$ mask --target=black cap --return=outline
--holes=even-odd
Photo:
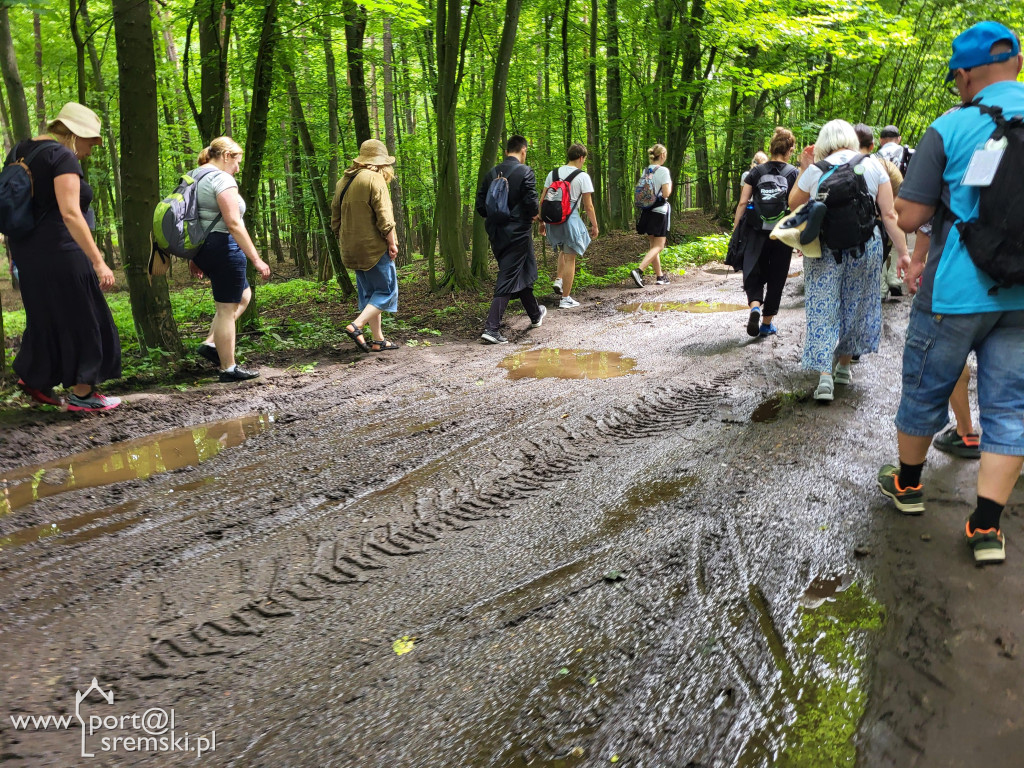
[[[880,138],[899,138],[901,134],[899,130],[896,126],[892,125],[888,125],[883,128],[880,133]]]

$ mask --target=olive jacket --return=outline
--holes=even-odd
[[[368,270],[373,268],[388,250],[386,237],[396,226],[388,187],[381,173],[364,168],[346,169],[337,185],[331,205],[331,229],[339,243],[344,267],[356,270]]]

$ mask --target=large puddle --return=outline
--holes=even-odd
[[[98,448],[43,464],[17,469],[0,476],[0,517],[38,500],[73,490],[107,485],[133,479],[144,479],[153,475],[199,464],[217,455],[221,450],[238,445],[247,439],[269,428],[273,422],[273,414],[257,413],[245,417],[174,430]],[[37,531],[32,540],[41,537]]]
[[[637,362],[618,353],[595,351],[550,348],[518,353],[507,357],[497,366],[508,370],[509,379],[538,378],[586,379],[604,379],[627,375],[635,370]]]
[[[675,311],[693,313],[708,313],[745,311],[749,309],[748,305],[722,302],[651,302],[623,304],[616,307],[619,312],[631,313],[640,310],[648,312]]]

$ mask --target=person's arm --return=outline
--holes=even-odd
[[[911,233],[932,219],[942,198],[944,187],[944,175],[947,162],[942,135],[933,127],[929,127],[918,146],[914,159],[900,188],[900,195],[895,204],[899,226],[904,232]]]
[[[76,173],[64,173],[54,177],[54,188],[59,210],[65,225],[75,242],[86,255],[95,270],[101,289],[106,289],[114,286],[114,274],[106,264],[100,251],[93,238],[81,209],[80,195],[81,189],[81,179]]]
[[[523,217],[528,221],[532,220],[539,212],[538,198],[537,194],[535,174],[532,168],[526,166],[526,171],[521,184],[521,200],[520,207]]]
[[[377,173],[377,177],[372,179],[372,188],[371,201],[376,217],[376,221],[378,230],[385,240],[388,246],[388,252],[392,260],[396,258],[398,251],[396,236],[396,223],[394,218],[393,207],[388,188],[381,175]]]
[[[907,263],[898,265],[899,272],[911,295],[918,291],[920,278],[924,270],[930,246],[930,236],[918,229],[913,252]]]
[[[909,257],[906,236],[898,224],[896,211],[893,202],[892,186],[886,175],[885,182],[879,185],[876,200],[883,224],[893,244],[899,259],[898,264],[898,271],[901,264],[904,268],[909,262]]]
[[[662,184],[661,191],[661,197],[667,201],[671,194],[673,190],[673,186],[670,175],[666,173],[667,176],[669,176],[669,180]]]
[[[239,214],[239,199],[237,187],[230,187],[217,194],[217,202],[224,223],[240,248],[264,280],[269,279],[270,275],[270,267],[262,260],[251,239]]]
[[[810,199],[810,193],[800,188],[799,183],[804,174],[814,161],[814,145],[812,144],[804,148],[801,153],[799,163],[800,171],[791,191],[788,199],[789,207],[792,210],[805,203]]]
[[[486,195],[489,182],[489,173],[484,176],[477,188],[475,201],[475,209],[477,214],[482,218],[486,218]]]
[[[539,222],[539,226],[538,231],[540,236],[546,235],[546,223],[540,219],[539,204],[538,205],[538,211],[534,218],[534,220]],[[544,200],[550,185],[546,185],[539,199]]]
[[[895,203],[895,209],[898,219],[898,226],[903,232],[910,233],[920,228],[934,217],[936,210],[936,206],[911,201],[904,198],[898,198]]]
[[[741,190],[741,196],[734,215],[734,232],[738,226],[752,195],[752,185],[744,183]]]
[[[583,195],[583,205],[587,214],[590,225],[589,229],[591,238],[594,239],[598,237],[599,231],[598,222],[595,208],[592,197],[592,193],[586,191]]]

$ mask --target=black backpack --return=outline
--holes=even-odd
[[[508,202],[510,191],[510,181],[515,169],[506,177],[499,171],[494,179],[490,182],[485,199],[486,220],[490,223],[501,225],[511,220],[512,215]]]
[[[814,165],[823,171],[818,187],[816,199],[825,204],[827,210],[821,228],[821,241],[833,252],[837,262],[841,262],[841,251],[855,250],[854,256],[862,255],[866,244],[874,234],[876,219],[875,202],[868,190],[862,165],[865,155],[859,154],[846,163],[833,165],[824,160]]]
[[[36,224],[33,208],[34,182],[29,166],[38,153],[54,142],[47,141],[42,143],[26,156],[19,156],[12,151],[9,161],[0,173],[0,233],[15,239],[26,237],[34,228]]]
[[[762,229],[771,230],[779,220],[789,212],[788,205],[788,199],[790,188],[789,177],[796,169],[788,164],[784,164],[783,168],[778,170],[770,163],[766,163],[759,167],[762,171],[752,191],[752,201],[755,213],[760,217],[762,224]]]
[[[977,107],[982,113],[992,118],[996,126],[990,138],[995,141],[1006,139],[1007,144],[991,184],[980,189],[978,219],[971,221],[956,221],[960,238],[975,266],[998,284],[988,291],[994,295],[1000,287],[1024,285],[1024,216],[1021,209],[1024,201],[1024,117],[1004,118],[1001,107],[984,105],[975,100],[966,107]]]

